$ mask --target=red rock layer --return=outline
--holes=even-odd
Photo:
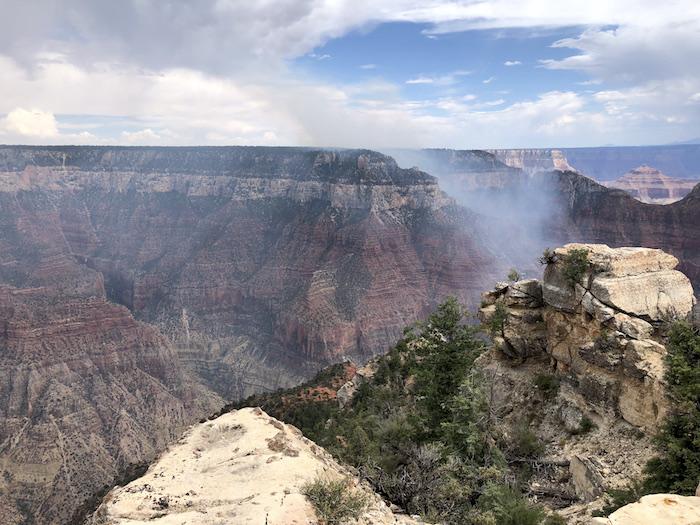
[[[605,186],[624,190],[636,199],[642,202],[654,204],[669,204],[680,200],[692,191],[699,181],[695,180],[670,178],[658,170],[647,166],[641,166],[632,170],[620,178],[613,181],[603,182]]]
[[[187,424],[222,401],[192,380],[191,375],[228,400],[298,382],[323,365],[350,355],[360,360],[386,350],[400,335],[403,328],[449,294],[468,301],[494,279],[492,260],[474,236],[474,219],[444,196],[433,178],[416,170],[400,170],[389,158],[370,152],[314,152],[303,150],[248,148],[17,148],[0,148],[0,258],[0,470],[0,523],[12,523],[30,515],[39,523],[63,523],[127,465],[150,459]]]

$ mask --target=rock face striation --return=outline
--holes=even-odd
[[[495,150],[486,150],[493,154],[498,160],[511,167],[520,169],[525,173],[529,175],[540,172],[547,172],[552,170],[567,171],[574,171],[562,150],[556,149],[499,149]]]
[[[615,248],[594,244],[569,244],[548,254],[543,280],[530,279],[511,283],[499,283],[494,290],[483,294],[480,317],[494,332],[494,350],[479,360],[492,385],[494,410],[515,430],[526,421],[546,446],[544,463],[556,466],[531,483],[531,492],[553,498],[549,504],[561,506],[561,499],[586,502],[583,506],[566,504],[570,523],[587,523],[585,516],[606,489],[625,485],[638,474],[653,453],[651,438],[669,410],[664,377],[665,347],[661,343],[665,322],[672,318],[689,318],[696,302],[689,278],[675,269],[679,260],[661,250],[644,248]]]
[[[646,166],[641,166],[632,170],[616,180],[603,182],[606,187],[614,188],[623,190],[639,201],[652,204],[668,204],[679,201],[689,193],[700,181],[685,179],[677,179],[666,176],[657,169]]]
[[[679,270],[688,276],[696,289],[700,286],[700,230],[696,227],[700,219],[700,183],[680,201],[664,206],[641,203],[622,190],[608,189],[585,177],[574,173],[541,174],[542,182],[533,181],[539,185],[543,184],[559,197],[552,201],[548,217],[542,224],[551,245],[574,241],[606,244],[610,246],[642,246],[661,249],[675,256],[680,261]]]
[[[304,437],[300,431],[269,416],[258,408],[246,408],[226,414],[192,428],[153,465],[144,476],[111,491],[89,521],[91,525],[130,525],[154,523],[201,525],[222,523],[284,525],[318,525],[319,520],[312,505],[303,494],[305,484],[317,480],[348,480],[348,491],[364,495],[368,503],[360,518],[352,523],[371,525],[408,525],[418,523],[407,516],[394,514],[382,500],[349,471],[340,465],[323,449]]]
[[[149,461],[192,422],[219,409],[228,400],[302,381],[322,364],[349,356],[361,361],[387,348],[407,325],[449,293],[468,300],[492,278],[493,260],[475,236],[474,217],[443,194],[433,177],[417,170],[401,170],[389,157],[368,151],[323,151],[298,148],[196,148],[2,147],[0,152],[0,523],[67,523],[96,493],[134,466]]]

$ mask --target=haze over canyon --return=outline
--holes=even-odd
[[[514,267],[532,269],[541,250],[570,240],[659,247],[677,256],[697,290],[700,285],[700,186],[675,204],[645,205],[620,190],[609,189],[575,171],[528,171],[502,163],[496,154],[480,151],[431,150],[411,152],[423,170],[400,168],[391,157],[373,151],[246,147],[156,148],[4,146],[0,148],[0,336],[2,373],[0,377],[0,520],[4,523],[62,523],[79,516],[97,493],[135,466],[151,460],[187,425],[246,395],[297,384],[326,364],[350,358],[360,363],[387,350],[401,335],[404,326],[424,316],[449,294],[475,308],[480,293]]]

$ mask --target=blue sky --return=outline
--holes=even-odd
[[[581,89],[580,83],[588,80],[585,75],[576,71],[555,71],[542,67],[540,59],[561,59],[572,54],[571,50],[550,47],[552,42],[581,34],[581,28],[567,28],[545,31],[540,36],[528,30],[478,30],[440,35],[425,34],[430,28],[428,24],[386,23],[365,31],[357,30],[317,48],[311,53],[295,60],[296,66],[312,75],[330,82],[352,83],[385,80],[401,86],[402,95],[408,98],[423,100],[443,96],[475,95],[485,102],[492,100],[514,101],[537,96],[545,85],[550,90]]]
[[[124,0],[116,4],[110,0],[3,0],[4,16],[0,25],[0,143],[152,144],[156,145],[243,144],[361,147],[429,147],[484,148],[661,144],[698,138],[700,126],[700,3],[693,0],[587,0],[259,0],[251,3],[240,0]]]

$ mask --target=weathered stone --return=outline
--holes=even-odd
[[[663,380],[665,370],[664,361],[666,350],[664,346],[652,340],[633,340],[628,341],[626,345],[624,358],[625,364],[628,368],[632,368],[637,372],[643,376],[658,380]]]
[[[505,304],[508,306],[523,306],[535,308],[542,306],[542,288],[538,279],[529,279],[516,282],[509,286],[505,294]]]
[[[368,503],[357,521],[358,525],[417,525],[417,521],[404,515],[395,515],[383,500],[345,468],[337,463],[327,452],[306,438],[295,428],[275,420],[260,410],[247,408],[225,414],[214,420],[195,426],[175,445],[162,455],[146,474],[125,486],[114,488],[88,522],[92,525],[148,524],[156,521],[176,525],[211,525],[223,523],[267,523],[271,525],[286,525],[292,523],[318,523],[313,506],[303,494],[304,485],[318,478],[348,481],[347,490],[363,495]]]
[[[620,313],[615,313],[613,323],[616,329],[628,336],[638,340],[647,339],[652,335],[654,329],[651,324],[641,319],[632,317],[626,314]]]
[[[624,347],[620,341],[614,338],[605,339],[605,345],[601,345],[599,342],[593,341],[588,342],[581,346],[578,353],[581,358],[587,362],[595,365],[603,369],[613,370],[619,365],[622,360],[624,352]]]
[[[581,305],[585,311],[591,315],[597,320],[602,323],[606,322],[614,317],[615,313],[614,309],[605,305],[594,297],[590,292],[585,292],[581,301]]]
[[[561,257],[571,250],[576,249],[584,249],[588,251],[588,259],[595,273],[601,273],[611,277],[620,277],[674,269],[679,263],[678,259],[662,250],[643,247],[628,247],[612,248],[604,244],[587,244],[571,243],[555,250],[555,254]]]
[[[604,481],[600,471],[599,464],[592,458],[575,454],[571,459],[569,468],[576,493],[583,501],[591,501],[595,499],[604,492]]]
[[[693,290],[688,278],[680,272],[673,270],[660,270],[660,271],[617,277],[596,276],[591,286],[591,293],[600,301],[620,311],[640,317],[645,317],[657,321],[673,317],[678,317],[682,318],[688,316],[694,304]]]
[[[557,414],[566,431],[573,434],[580,430],[584,415],[582,411],[577,407],[569,403],[563,403],[559,408]]]
[[[592,518],[591,525],[697,525],[700,521],[700,497],[694,496],[681,496],[674,494],[654,494],[644,496],[637,502],[626,505],[614,512],[608,518]]]
[[[357,369],[353,377],[341,386],[336,393],[336,397],[339,404],[342,407],[346,406],[354,397],[359,387],[373,377],[377,370],[377,361],[374,359],[369,361],[366,365]]]
[[[562,273],[560,265],[556,264],[549,264],[546,268],[542,285],[543,299],[545,303],[557,309],[569,312],[574,312],[579,306],[585,290],[573,286]]]

